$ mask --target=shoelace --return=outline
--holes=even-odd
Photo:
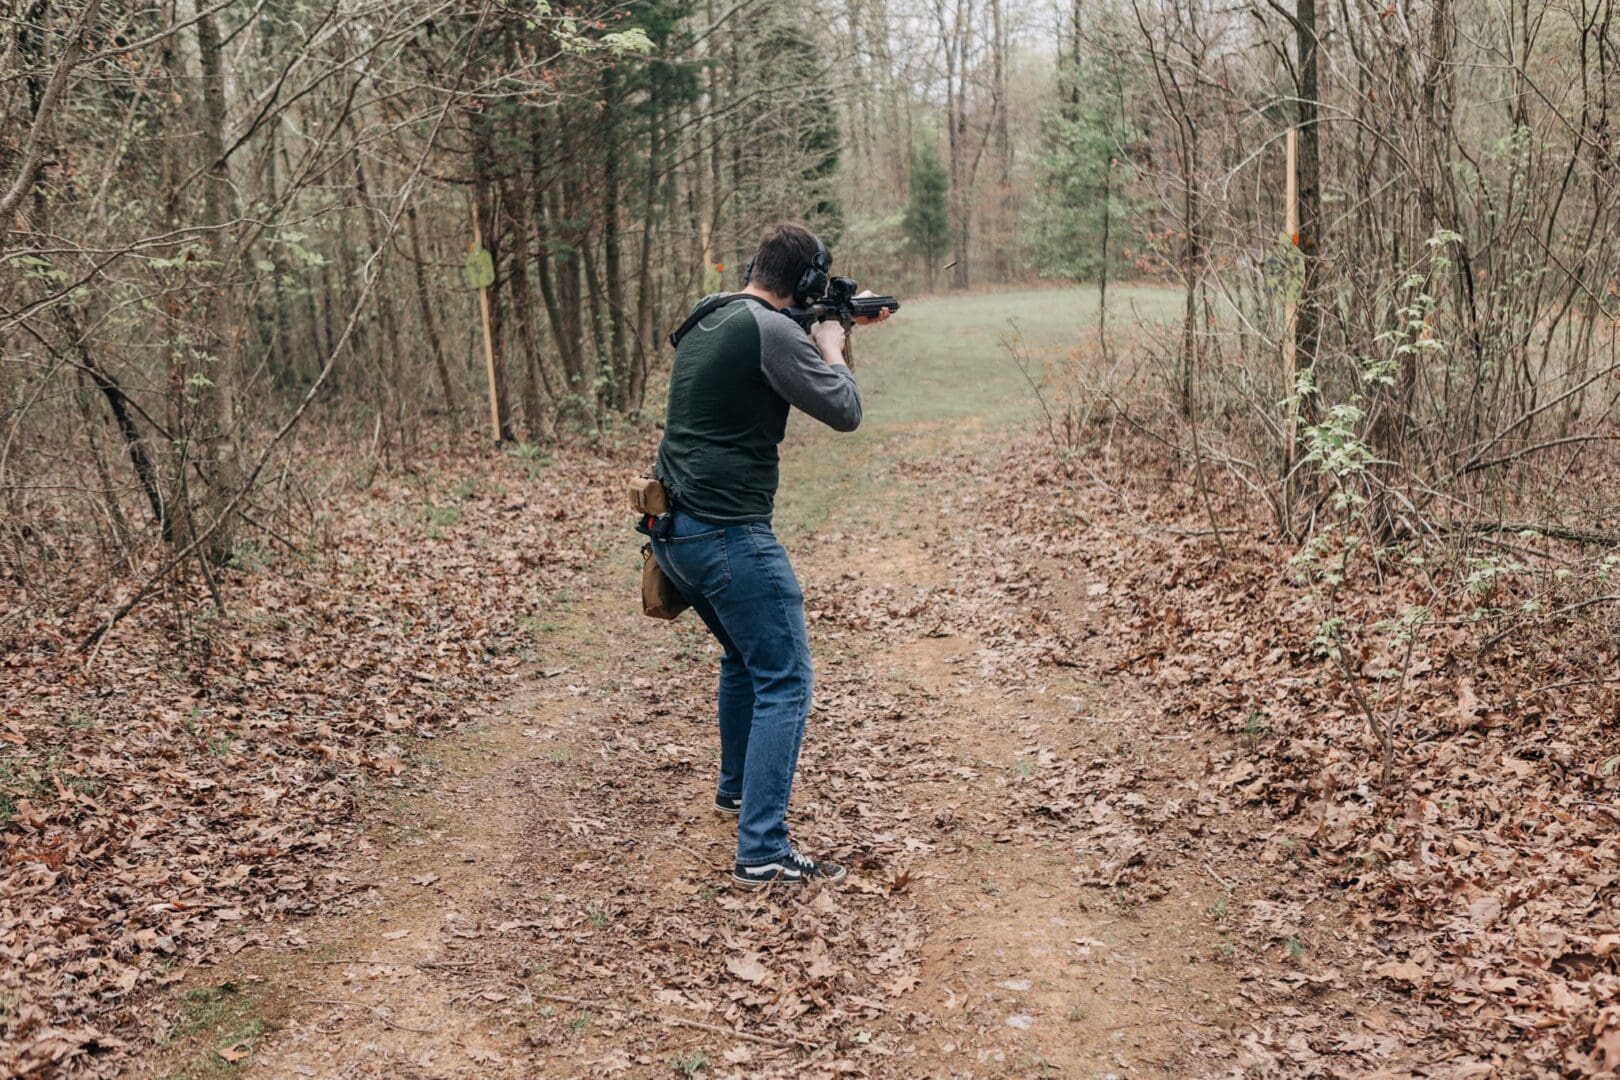
[[[790,859],[798,868],[807,873],[813,873],[816,868],[816,863],[812,860],[802,855],[795,850],[790,850]]]

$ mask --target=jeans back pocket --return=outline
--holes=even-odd
[[[712,596],[731,583],[731,573],[728,552],[726,532],[724,528],[683,537],[672,537],[662,542],[665,555],[677,577],[705,598]]]

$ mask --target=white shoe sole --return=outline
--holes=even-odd
[[[797,886],[810,883],[827,884],[836,884],[842,882],[847,875],[847,869],[841,868],[836,876],[819,876],[807,878],[786,878],[779,875],[764,879],[742,878],[733,873],[731,877],[731,888],[746,891],[757,891],[775,884],[782,884],[786,886]]]

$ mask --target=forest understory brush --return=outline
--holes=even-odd
[[[1463,1060],[1580,1071],[1604,1065],[1615,1022],[1606,1003],[1619,983],[1620,909],[1612,871],[1620,813],[1620,550],[1599,507],[1620,505],[1614,444],[1592,439],[1573,460],[1528,455],[1488,487],[1462,475],[1415,513],[1401,487],[1418,469],[1398,469],[1373,450],[1364,400],[1320,407],[1300,428],[1299,463],[1285,481],[1275,459],[1271,478],[1241,462],[1243,403],[1217,398],[1199,407],[1198,441],[1154,370],[1154,342],[1141,331],[1118,341],[1107,363],[1084,347],[1065,371],[1042,384],[1047,440],[1017,464],[1058,501],[1034,518],[1008,500],[1009,526],[1037,534],[1064,560],[1129,567],[1119,667],[1158,679],[1190,721],[1232,736],[1239,760],[1203,779],[1273,812],[1279,825],[1261,857],[1307,868],[1293,892],[1348,901],[1366,973],[1408,994],[1406,1016]],[[1376,365],[1360,382],[1377,390]]]

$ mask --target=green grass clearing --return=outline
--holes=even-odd
[[[831,432],[803,415],[793,415],[785,445],[776,525],[787,540],[815,530],[837,510],[838,516],[880,533],[898,498],[922,487],[918,482],[892,475],[892,465],[920,439],[937,443],[943,452],[959,433],[1023,427],[1039,415],[1035,397],[1006,345],[1017,334],[1030,357],[1045,363],[1070,355],[1096,324],[1095,288],[1051,288],[936,296],[906,304],[887,326],[855,331],[856,372],[866,411],[861,429],[852,436]],[[1122,331],[1131,321],[1164,322],[1177,317],[1182,294],[1162,286],[1118,286],[1110,289],[1109,306],[1113,329]]]

